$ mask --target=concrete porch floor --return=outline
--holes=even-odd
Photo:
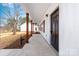
[[[0,56],[57,56],[58,54],[58,53],[52,46],[51,48],[51,44],[50,46],[43,37],[39,34],[33,34],[33,36],[29,39],[29,43],[24,45],[25,46],[21,49],[0,49]]]

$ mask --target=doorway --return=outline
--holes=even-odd
[[[59,50],[59,6],[51,15],[51,44],[58,52]]]

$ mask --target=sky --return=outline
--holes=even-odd
[[[16,12],[17,10],[19,14],[19,17],[25,17],[25,13],[21,5],[16,3],[17,4],[9,3],[0,3],[0,26],[5,26],[6,23],[7,25],[7,19],[11,17],[14,17]],[[15,6],[15,7],[14,8],[14,6]]]

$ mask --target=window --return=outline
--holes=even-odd
[[[45,32],[45,19],[41,24],[39,28],[41,30],[39,31]]]

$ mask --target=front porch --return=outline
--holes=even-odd
[[[10,56],[10,55],[13,56],[21,56],[19,55],[24,56],[54,56],[58,55],[57,51],[46,42],[48,41],[44,41],[46,40],[40,35],[42,34],[33,34],[31,38],[29,40],[29,44],[26,43],[22,49],[0,49],[0,55],[4,55],[7,56],[5,55]]]

